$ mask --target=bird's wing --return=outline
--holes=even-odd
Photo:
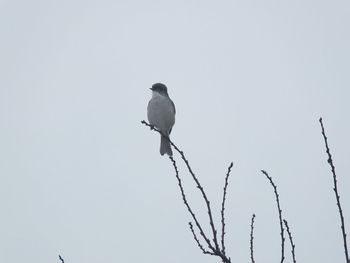
[[[171,99],[170,100],[171,102],[174,110],[174,114],[176,114],[176,110],[175,105]]]

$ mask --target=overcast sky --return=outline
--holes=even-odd
[[[256,213],[255,238],[255,257],[257,262],[280,262],[280,243],[278,215],[272,187],[259,170],[266,169],[277,184],[284,216],[289,222],[295,242],[298,262],[345,262],[339,216],[332,187],[332,180],[318,121],[322,115],[336,167],[347,232],[350,236],[350,77],[350,1],[297,0],[293,1],[197,1],[191,0],[159,1],[81,1],[77,0],[45,1],[0,1],[0,261],[8,263],[40,263],[57,262],[60,253],[67,263],[128,262],[164,263],[197,262],[215,263],[217,259],[200,253],[187,226],[190,217],[183,204],[170,161],[159,155],[160,137],[139,122],[145,118],[151,85],[156,82],[165,83],[177,109],[176,121],[171,138],[186,154],[212,202],[215,218],[218,225],[224,176],[230,161],[234,162],[227,200],[227,253],[234,262],[250,262],[249,239],[251,214]],[[205,207],[184,166],[180,165],[180,170],[190,202],[207,230],[208,224]],[[286,262],[291,262],[290,245],[286,242]]]

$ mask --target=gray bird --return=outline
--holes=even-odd
[[[148,104],[147,110],[147,114],[149,122],[152,125],[162,132],[160,148],[160,154],[164,155],[165,153],[172,157],[172,151],[171,146],[169,142],[165,136],[169,137],[173,126],[175,122],[175,112],[176,114],[175,106],[173,102],[168,95],[167,88],[164,84],[160,83],[155,83],[157,84],[152,85],[152,97]]]

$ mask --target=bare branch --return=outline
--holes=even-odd
[[[293,259],[293,263],[296,263],[295,252],[295,245],[292,238],[292,234],[291,234],[289,226],[287,220],[283,219],[285,220],[283,220],[286,227],[286,228],[288,235],[291,245],[292,248],[291,251]]]
[[[267,178],[270,182],[271,185],[273,186],[276,199],[278,210],[280,224],[280,228],[281,232],[280,231],[281,239],[281,263],[283,263],[284,259],[284,243],[285,245],[284,229],[282,219],[282,211],[280,207],[279,196],[278,192],[277,191],[277,187],[274,183],[272,179],[268,174],[266,171],[262,170],[261,171]]]
[[[198,238],[195,233],[193,226],[191,222],[189,222],[190,229],[197,244],[201,251],[205,254],[215,255],[214,253],[209,251],[205,250],[203,246],[200,242]]]
[[[250,240],[250,245],[251,261],[253,263],[255,263],[254,256],[254,248],[253,243],[254,235],[253,237],[254,226],[255,214],[252,215],[251,224]]]
[[[62,263],[65,263],[63,258],[59,255],[59,258]]]
[[[213,235],[213,239],[215,247],[215,250],[220,250],[219,247],[217,239],[217,231],[215,227],[210,205],[210,201],[208,199],[206,194],[197,177],[196,177],[189,164],[189,162],[186,158],[183,151],[182,151],[172,142],[168,136],[166,136],[159,130],[145,121],[144,120],[140,122],[149,127],[165,137],[179,154],[181,155],[181,157],[185,163],[188,170],[196,184],[201,193],[203,198],[205,201],[209,218],[209,220]]]
[[[326,136],[322,120],[320,117],[319,121],[321,126],[323,139],[324,139],[326,150],[326,152],[328,156],[328,164],[330,165],[333,176],[334,189],[333,187],[333,189],[335,193],[337,204],[340,216],[342,233],[344,245],[345,255],[346,259],[346,263],[350,263],[350,261],[348,251],[346,235],[347,236],[345,229],[344,218],[342,208],[340,202],[340,198],[337,186],[337,179],[335,171],[335,167],[333,163],[332,157],[328,144],[328,140]]]
[[[226,174],[224,187],[223,192],[223,196],[221,212],[221,218],[222,228],[221,239],[222,249],[222,253],[225,254],[225,244],[224,240],[225,232],[225,218],[224,214],[225,210],[225,205],[227,190],[228,185],[228,181],[233,164],[233,162],[231,162],[228,168],[227,174]]]
[[[185,163],[188,170],[196,184],[197,188],[199,189],[206,204],[208,213],[210,226],[213,233],[213,238],[214,246],[210,241],[205,234],[200,224],[190,206],[187,200],[178,170],[176,163],[173,157],[169,156],[175,170],[176,177],[179,185],[184,203],[192,217],[201,235],[206,242],[208,246],[211,251],[207,251],[200,242],[194,230],[192,223],[190,223],[190,228],[194,238],[197,244],[203,253],[213,255],[220,257],[223,263],[231,263],[231,259],[226,256],[225,252],[221,251],[217,239],[217,231],[215,227],[209,200],[208,199],[206,194],[198,179],[195,175],[190,166],[189,163],[184,154],[169,138],[163,134],[156,128],[145,121],[141,121],[141,123],[149,127],[165,137],[174,148],[180,155],[182,159]],[[227,181],[225,185],[224,201],[226,199],[226,195]],[[232,164],[231,165],[227,175],[226,182],[228,178]]]
[[[181,179],[179,176],[178,168],[177,167],[176,162],[171,155],[169,158],[171,161],[175,170],[175,175],[178,181],[178,183],[181,193],[183,201],[188,210],[192,217],[195,222],[196,225],[199,230],[202,237],[203,237],[207,244],[209,248],[213,251],[215,251],[215,250],[210,241],[205,234],[200,224],[190,206],[187,200],[182,183]]]

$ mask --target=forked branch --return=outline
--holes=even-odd
[[[181,157],[185,163],[188,170],[196,184],[198,189],[199,189],[206,204],[209,218],[209,220],[213,235],[213,239],[216,251],[220,249],[219,248],[217,240],[217,232],[214,223],[211,210],[210,203],[205,192],[198,179],[195,175],[192,169],[189,164],[189,162],[186,158],[183,151],[182,151],[170,140],[168,136],[166,136],[159,130],[145,121],[141,121],[141,123],[149,127],[165,137],[179,154],[181,155]]]
[[[179,176],[179,172],[176,163],[176,161],[170,156],[169,158],[172,162],[175,172],[175,175],[178,181],[178,183],[181,193],[183,201],[189,212],[195,222],[196,225],[199,230],[201,235],[204,239],[206,242],[208,246],[212,251],[215,250],[210,241],[207,237],[202,228],[195,214],[192,210],[187,200],[182,183],[181,179]],[[197,242],[196,237],[195,239],[197,243],[200,241]],[[192,225],[191,223],[190,227]],[[193,229],[192,227],[191,230]]]
[[[208,247],[208,250],[201,244],[197,236],[193,227],[192,223],[189,223],[192,234],[198,246],[204,254],[208,254],[217,256],[221,258],[222,262],[227,263],[231,263],[230,258],[226,256],[226,253],[224,247],[224,232],[225,228],[224,217],[224,209],[226,197],[226,191],[228,183],[228,179],[232,166],[232,162],[226,175],[225,182],[223,199],[222,208],[222,238],[221,243],[222,247],[220,248],[217,237],[217,230],[214,223],[210,202],[203,188],[198,179],[194,173],[190,165],[183,152],[166,136],[159,130],[145,121],[141,121],[141,123],[149,127],[153,130],[164,136],[178,153],[179,153],[187,168],[191,176],[200,192],[206,204],[208,216],[209,216],[209,222],[213,236],[212,243],[205,233],[195,214],[192,209],[187,200],[175,159],[171,156],[169,156],[174,168],[176,177],[177,178],[183,201],[195,223],[195,224],[198,229],[200,234],[205,241]]]

